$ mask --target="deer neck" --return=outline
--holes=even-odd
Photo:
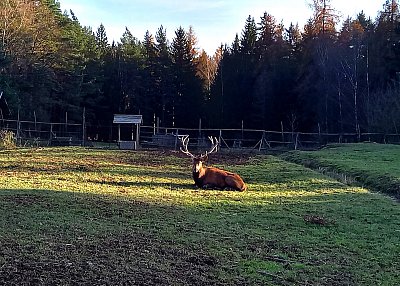
[[[195,176],[196,175],[198,177],[203,177],[205,173],[205,169],[204,167],[200,167],[198,171],[193,171],[193,175]]]
[[[201,168],[200,168],[198,172],[193,171],[192,173],[193,177],[193,178],[195,182],[198,187],[202,187],[203,186],[203,182],[202,184],[204,178],[205,172],[205,168],[203,167]]]

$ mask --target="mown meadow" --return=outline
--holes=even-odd
[[[400,280],[400,207],[396,200],[358,186],[350,186],[295,163],[291,163],[275,156],[261,155],[242,156],[230,154],[215,154],[211,164],[239,173],[248,184],[248,192],[239,192],[195,189],[191,177],[190,160],[177,152],[100,150],[80,148],[44,148],[40,149],[21,149],[0,151],[0,284],[11,285],[397,285]]]

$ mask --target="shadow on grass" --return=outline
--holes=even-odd
[[[216,266],[219,262],[219,257],[201,246],[188,243],[180,243],[172,239],[168,234],[176,224],[176,220],[186,214],[182,210],[171,206],[135,201],[118,200],[113,197],[55,191],[21,190],[4,190],[0,191],[0,209],[2,210],[0,236],[0,285],[7,285],[176,285],[180,284],[193,285],[219,284],[218,272]]]
[[[0,263],[0,283],[50,285],[72,284],[91,285],[95,281],[100,284],[162,285],[268,285],[272,281],[261,275],[254,275],[254,271],[261,270],[269,264],[268,257],[284,259],[282,264],[291,264],[289,269],[284,268],[277,274],[287,280],[293,272],[296,284],[312,283],[316,285],[338,273],[346,273],[346,284],[353,284],[356,269],[363,273],[366,266],[372,268],[368,258],[376,243],[381,241],[381,233],[385,233],[388,239],[382,247],[374,252],[380,263],[393,262],[395,255],[392,249],[397,223],[396,209],[381,198],[367,194],[322,194],[314,198],[293,198],[292,205],[276,199],[266,204],[257,194],[264,192],[239,193],[204,191],[188,194],[196,202],[207,202],[207,206],[191,205],[175,205],[164,195],[160,195],[160,201],[146,201],[141,197],[89,194],[61,191],[28,189],[24,190],[2,189],[0,193],[1,224],[0,235],[1,252]],[[388,264],[386,273],[394,273],[395,264]],[[339,285],[344,282],[340,276],[329,285]],[[177,189],[192,186],[188,184],[174,184]],[[168,184],[157,184],[168,189]],[[221,200],[216,199],[216,194],[221,194]],[[246,268],[246,262],[255,264]],[[246,205],[246,200],[255,201]],[[379,264],[375,269],[382,271]],[[351,250],[358,254],[353,256]]]
[[[108,181],[94,180],[88,180],[88,182],[97,184],[108,185],[126,187],[133,187],[151,189],[159,188],[163,188],[173,190],[190,189],[194,189],[196,188],[194,184],[181,183],[165,182],[149,181],[151,182],[131,182],[127,181],[121,182]]]

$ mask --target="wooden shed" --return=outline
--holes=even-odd
[[[141,125],[143,121],[142,119],[142,115],[138,115],[118,114],[114,114],[114,118],[113,122],[114,124],[118,124],[118,144],[120,149],[131,149],[136,150],[139,145],[140,129],[140,123]],[[121,124],[131,124],[132,128],[131,141],[121,140]],[[134,126],[136,131],[135,133],[134,131]]]

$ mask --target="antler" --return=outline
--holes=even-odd
[[[183,147],[184,148],[180,147],[180,150],[185,154],[191,157],[192,158],[196,157],[191,153],[188,151],[189,135],[185,135],[180,138],[183,146]]]
[[[216,137],[208,136],[209,140],[210,138],[211,143],[211,147],[210,151],[206,151],[205,155],[203,156],[206,157],[210,154],[218,151],[218,147],[219,143],[217,138]]]

